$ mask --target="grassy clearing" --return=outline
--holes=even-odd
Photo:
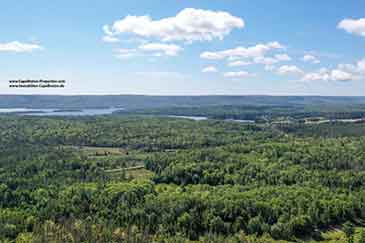
[[[146,169],[142,166],[138,166],[134,167],[131,167],[127,168],[110,170],[106,171],[111,178],[115,180],[122,179],[122,180],[127,179],[129,180],[134,179],[148,179],[152,178],[154,174],[153,172]]]
[[[91,147],[85,146],[87,147],[83,147],[79,148],[80,152],[81,152],[89,156],[104,156],[117,155],[121,156],[124,155],[128,155],[128,152],[124,149],[120,148],[106,147]]]

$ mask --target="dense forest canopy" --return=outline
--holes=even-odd
[[[112,116],[43,118],[35,117],[0,116],[0,242],[364,242],[365,238],[365,148],[365,132],[363,124],[346,123],[304,124],[245,124],[220,120],[195,121],[186,119],[147,116],[112,115]]]

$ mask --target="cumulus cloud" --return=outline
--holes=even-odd
[[[358,79],[358,78],[359,77],[352,73],[344,71],[339,69],[329,70],[325,68],[321,68],[318,72],[309,73],[304,75],[303,78],[304,81],[350,81]]]
[[[154,20],[149,16],[133,16],[129,15],[126,17],[113,23],[111,26],[105,25],[103,29],[106,35],[112,36],[124,33],[130,33],[145,38],[155,38],[164,41],[184,41],[188,42],[199,41],[209,41],[215,39],[215,38],[222,39],[231,32],[234,28],[243,28],[245,25],[244,20],[238,17],[234,16],[227,12],[206,10],[190,8],[186,8],[173,17],[164,18],[159,20]]]
[[[365,59],[356,62],[356,64],[340,64],[338,65],[338,69],[348,72],[358,74],[365,74]]]
[[[154,43],[147,43],[149,44],[145,44],[138,47],[140,50],[148,52],[153,52],[155,56],[156,55],[161,55],[163,54],[169,56],[174,56],[178,55],[178,53],[184,49],[180,47],[180,46],[172,44]]]
[[[206,67],[203,69],[202,70],[203,73],[213,73],[218,72],[217,68],[213,66],[209,66],[207,67]]]
[[[272,50],[279,49],[284,49],[285,47],[278,42],[268,42],[270,43],[263,44],[259,44],[247,48],[243,47],[237,47],[233,49],[229,49],[221,51],[215,52],[205,52],[201,53],[200,57],[203,59],[218,60],[226,59],[227,58],[231,60],[233,59],[242,58],[251,58],[264,57],[266,53]]]
[[[365,74],[365,59],[358,61],[357,64],[357,69],[359,73],[364,74]]]
[[[339,64],[338,67],[338,69],[348,72],[353,73],[357,73],[358,71],[358,67],[356,65],[352,64]]]
[[[341,70],[335,69],[336,70],[332,70],[330,76],[331,80],[338,81],[349,81],[353,80],[357,78],[354,74],[346,72]]]
[[[36,44],[23,43],[16,41],[12,41],[14,42],[4,43],[0,43],[0,52],[14,52],[18,53],[27,52],[31,52],[37,50],[41,50],[43,49],[40,45]]]
[[[276,54],[272,56],[267,56],[267,54],[276,50],[286,49],[284,48],[286,47],[278,42],[270,42],[263,44],[261,43],[253,46],[247,47],[242,47],[240,46],[232,49],[228,49],[220,51],[214,52],[204,52],[200,54],[200,58],[204,59],[215,60],[229,60],[227,66],[232,67],[238,67],[247,66],[253,64],[261,64],[265,66],[265,70],[270,71],[275,70],[274,64],[281,62],[290,61],[291,57],[284,53]],[[243,73],[239,72],[231,72],[225,73],[226,77],[245,76],[252,76],[252,74],[247,74],[244,70]]]
[[[345,19],[340,22],[337,27],[340,29],[342,29],[349,33],[357,35],[364,36],[365,38],[365,18],[361,18],[359,19]]]
[[[320,60],[316,57],[312,55],[308,54],[306,55],[304,55],[302,59],[304,62],[309,62],[315,64],[319,64],[320,62]]]
[[[280,75],[297,74],[295,75],[299,74],[303,74],[304,73],[301,69],[294,65],[284,65],[280,67],[279,67],[277,71],[278,74]]]
[[[104,25],[103,28],[104,33],[109,36],[113,36],[113,32],[111,31],[109,26],[108,25]]]
[[[227,65],[230,67],[236,67],[247,66],[252,64],[252,62],[244,61],[232,61],[234,62],[229,62]]]
[[[238,72],[227,72],[223,74],[224,77],[231,78],[243,78],[252,77],[256,75],[250,73],[246,71],[240,71]]]
[[[323,68],[321,69],[317,72],[308,73],[303,76],[302,80],[307,81],[350,81],[357,80],[361,78],[362,78],[365,73],[365,59],[359,61],[354,64],[338,64],[337,68],[330,70],[332,69]]]

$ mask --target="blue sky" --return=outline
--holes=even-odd
[[[295,1],[291,0],[273,1],[224,0],[220,1],[146,1],[108,1],[84,0],[74,1],[21,0],[3,2],[0,18],[0,94],[127,94],[184,95],[230,94],[235,95],[257,94],[280,95],[365,95],[365,2],[361,0]],[[20,89],[8,88],[8,79],[66,79],[67,83],[66,89]]]

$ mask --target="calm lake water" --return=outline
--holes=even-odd
[[[107,115],[111,114],[116,111],[125,110],[122,108],[111,108],[87,109],[73,110],[51,109],[40,109],[18,108],[0,108],[0,114],[15,114],[21,116],[86,116]],[[208,117],[200,116],[186,116],[168,115],[164,116],[166,117],[188,119],[196,121],[208,120]],[[225,121],[239,122],[244,123],[254,123],[254,121],[246,120],[240,120],[226,119]]]
[[[208,118],[209,117],[199,116],[180,116],[174,115],[170,115],[167,117],[176,118],[189,119],[197,121],[207,120]],[[248,123],[255,123],[255,121],[253,120],[246,120],[230,119],[224,119],[224,121],[231,122]]]
[[[253,120],[246,120],[232,119],[225,119],[225,121],[229,121],[243,123],[255,123],[255,121]]]
[[[207,117],[199,116],[181,116],[173,115],[169,115],[166,117],[176,118],[180,118],[193,120],[198,121],[205,120],[209,119]]]
[[[14,113],[18,115],[25,116],[84,116],[105,115],[111,114],[114,112],[121,110],[123,110],[123,108],[115,108],[93,109],[88,109],[72,110],[50,109],[39,109],[17,108],[0,108],[0,114],[11,113],[9,114]]]

